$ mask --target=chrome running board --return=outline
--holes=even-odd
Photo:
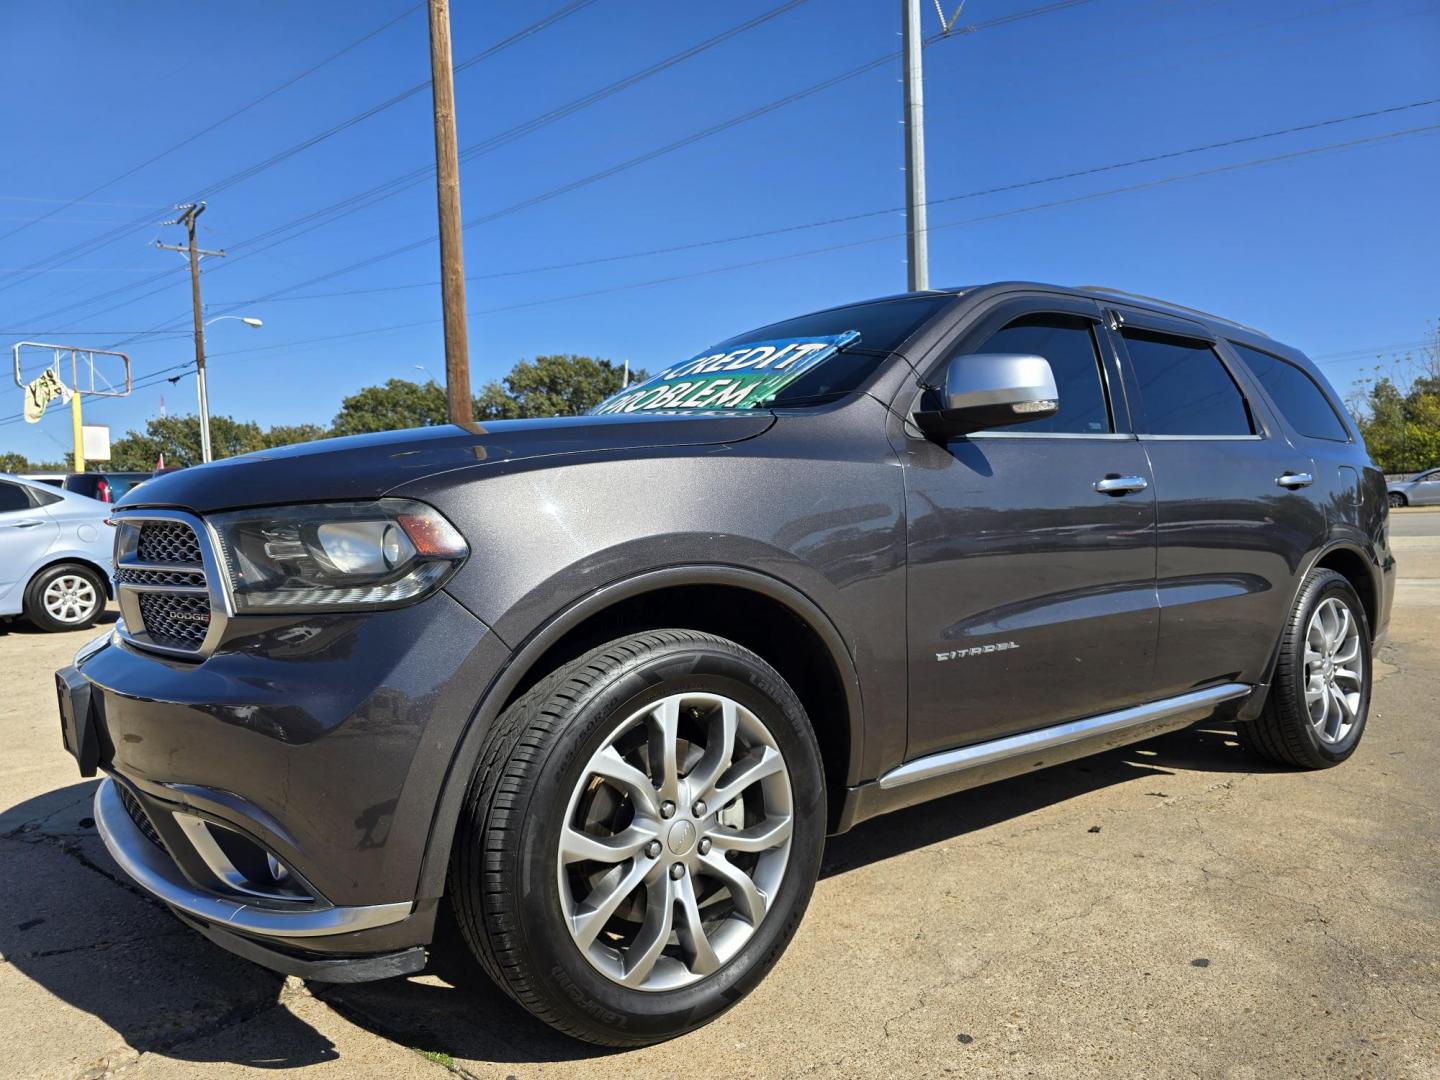
[[[960,771],[977,768],[1023,755],[1045,751],[1055,747],[1160,721],[1248,695],[1253,688],[1245,684],[1229,683],[1138,706],[1016,735],[929,755],[903,764],[883,774],[878,781],[880,789],[890,789]]]

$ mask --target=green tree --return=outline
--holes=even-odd
[[[610,360],[569,354],[536,356],[533,361],[521,360],[502,380],[489,382],[475,398],[476,419],[502,419],[582,414],[622,388],[623,367]],[[638,381],[647,377],[644,371],[635,371],[631,381]]]
[[[265,447],[271,448],[318,440],[330,437],[332,433],[320,425],[309,423],[292,425],[277,425],[264,431],[262,437]]]
[[[106,467],[112,470],[153,470],[162,452],[167,467],[179,467],[197,464],[201,461],[199,417],[193,414],[150,418],[143,433],[132,430],[112,443],[112,456]],[[212,456],[216,459],[230,457],[264,448],[268,445],[260,426],[252,421],[241,422],[224,415],[210,417]]]
[[[51,472],[69,472],[69,464],[62,462],[32,462],[24,455],[19,452],[0,452],[0,472],[13,474]]]
[[[382,386],[368,386],[343,399],[339,413],[334,418],[331,433],[338,436],[445,424],[447,413],[444,389],[432,380],[422,384],[402,379],[390,379]]]
[[[1389,373],[1378,368],[1375,379],[1361,381],[1348,401],[1372,458],[1385,473],[1409,473],[1440,465],[1440,324],[1430,324],[1420,352],[1394,359]]]

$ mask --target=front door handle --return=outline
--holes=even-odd
[[[1093,488],[1098,493],[1118,495],[1145,490],[1148,486],[1147,480],[1139,476],[1109,476],[1094,483]]]
[[[1315,479],[1312,474],[1304,472],[1295,472],[1287,471],[1276,479],[1276,484],[1287,489],[1298,489],[1311,485]]]

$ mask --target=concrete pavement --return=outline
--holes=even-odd
[[[555,1036],[495,990],[460,991],[430,977],[328,989],[274,976],[212,947],[122,880],[94,834],[88,807],[94,781],[81,782],[59,743],[50,675],[88,635],[40,635],[18,625],[0,629],[0,746],[0,1037],[8,1077],[246,1076],[283,1068],[304,1076],[693,1076],[695,1069],[729,1076],[902,1075],[1440,1077],[1440,746],[1435,737],[1440,659],[1440,513],[1412,512],[1392,518],[1401,583],[1365,742],[1346,766],[1317,774],[1270,770],[1244,754],[1218,723],[906,811],[831,840],[810,913],[781,965],[753,996],[701,1032],[642,1052],[600,1053]]]

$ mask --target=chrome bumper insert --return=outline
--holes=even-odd
[[[93,813],[96,827],[111,856],[130,878],[157,898],[181,912],[232,931],[270,938],[307,938],[350,933],[398,922],[409,916],[413,906],[410,902],[344,907],[337,907],[318,900],[302,908],[276,908],[229,898],[196,887],[186,879],[166,852],[149,840],[124,809],[116,782],[107,776],[96,789]]]

